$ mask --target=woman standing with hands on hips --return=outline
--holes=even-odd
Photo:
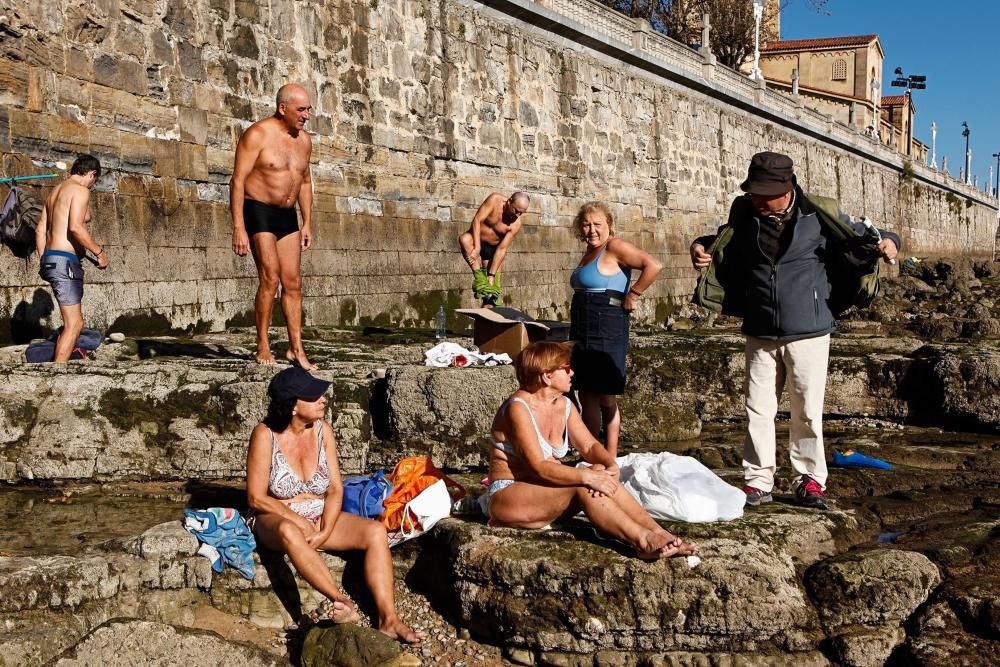
[[[571,308],[571,339],[576,343],[573,350],[572,365],[574,372],[573,389],[578,391],[584,423],[594,436],[598,438],[603,424],[605,435],[605,447],[612,456],[617,456],[621,423],[617,397],[625,391],[625,364],[630,328],[629,318],[639,299],[654,281],[662,269],[662,264],[649,254],[627,241],[615,237],[614,220],[607,204],[596,200],[581,206],[573,225],[586,245],[585,253],[570,279],[574,292]],[[630,285],[633,269],[640,272],[637,280]]]

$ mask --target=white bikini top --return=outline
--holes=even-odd
[[[542,434],[527,402],[519,397],[512,397],[501,406],[501,415],[505,412],[512,402],[518,402],[525,406],[535,430],[540,448],[545,458],[560,458],[566,455],[569,449],[568,430],[568,421],[571,409],[571,400],[565,396],[566,406],[563,432],[564,436],[561,446],[554,448],[546,441]],[[513,457],[520,457],[515,447],[509,442],[498,441],[491,433],[490,440],[494,447]]]

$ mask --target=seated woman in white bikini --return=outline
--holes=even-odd
[[[260,545],[268,549],[287,553],[299,574],[331,602],[328,617],[336,623],[357,621],[359,617],[351,602],[338,588],[332,575],[318,551],[365,551],[365,576],[378,611],[378,629],[389,637],[406,642],[418,642],[427,635],[411,630],[398,616],[394,605],[392,560],[383,524],[341,511],[343,492],[335,440],[331,426],[323,420],[327,401],[324,395],[331,383],[314,378],[302,368],[293,367],[280,372],[272,379],[268,390],[271,400],[266,418],[252,431],[247,461],[248,522]]]
[[[585,426],[577,410],[565,393],[570,391],[572,372],[570,362],[572,344],[544,341],[531,344],[520,353],[515,365],[520,388],[499,409],[491,428],[491,455],[487,509],[493,523],[518,528],[541,528],[560,518],[568,518],[582,510],[600,532],[631,545],[641,559],[654,559],[694,553],[695,547],[663,529],[620,484],[615,460]],[[592,467],[571,467],[558,460],[567,453],[570,443]]]

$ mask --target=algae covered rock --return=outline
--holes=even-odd
[[[890,549],[858,553],[850,553],[823,561],[812,567],[805,578],[811,597],[817,601],[821,620],[829,628],[852,625],[872,625],[901,624],[925,601],[941,579],[937,567],[924,555],[914,552]]]
[[[908,640],[900,656],[901,663],[918,667],[963,667],[969,665],[991,665],[1000,664],[1000,642],[968,632],[953,610],[945,602],[938,602],[921,609],[914,622],[914,636]]]
[[[743,417],[742,390],[744,365],[742,336],[703,336],[676,334],[636,339],[630,351],[626,392],[622,398],[623,438],[632,441],[669,441],[696,437],[700,432],[702,420],[737,418]]]
[[[199,546],[198,539],[184,528],[181,521],[169,521],[150,528],[139,535],[121,541],[123,549],[126,553],[143,558],[167,558],[179,556],[193,556],[197,553]]]
[[[719,538],[698,541],[701,564],[691,568],[686,559],[677,558],[648,563],[636,559],[626,545],[597,538],[589,524],[577,520],[552,531],[525,531],[489,527],[451,519],[443,521],[424,540],[424,550],[415,568],[435,598],[451,608],[459,624],[487,642],[539,652],[584,653],[606,650],[628,653],[673,651],[722,652],[794,652],[815,650],[818,625],[816,613],[800,588],[793,559],[767,541]]]
[[[1000,428],[1000,352],[984,349],[974,349],[960,352],[940,346],[928,345],[914,352],[915,361],[912,370],[901,384],[899,391],[909,399],[911,412],[920,414],[921,420],[958,427],[970,427],[976,430]]]
[[[351,623],[322,627],[314,627],[307,634],[302,648],[301,663],[304,667],[396,667],[400,662],[401,651],[398,642],[376,630],[359,626]]]
[[[901,627],[888,627],[845,633],[834,637],[831,642],[831,646],[837,658],[837,662],[847,667],[880,667],[885,664],[894,649],[905,641],[906,633]]]
[[[89,601],[110,598],[118,592],[120,581],[105,559],[98,556],[75,558],[67,556],[42,556],[37,558],[29,557],[0,558],[0,590],[3,594],[0,598],[0,613],[19,612],[34,609],[74,607]]]

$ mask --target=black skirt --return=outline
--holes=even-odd
[[[570,339],[575,342],[571,362],[574,373],[572,384],[573,390],[612,395],[620,395],[624,392],[626,377],[625,366],[629,335],[630,320],[629,315],[622,307],[625,293],[608,290],[603,292],[575,291],[571,306],[571,318]]]

